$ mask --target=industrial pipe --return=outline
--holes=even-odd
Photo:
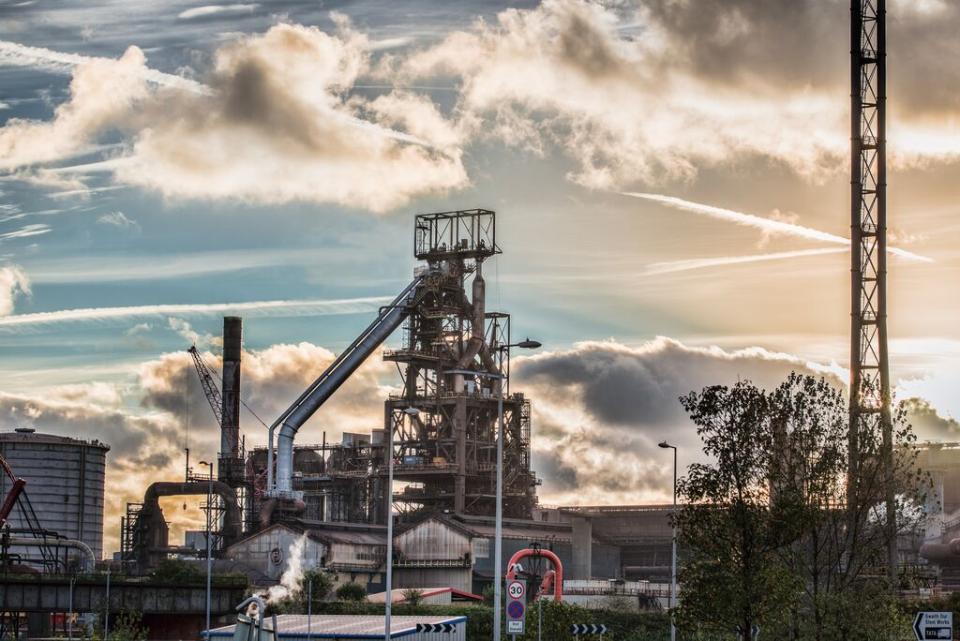
[[[73,539],[63,539],[24,537],[14,537],[12,536],[6,539],[11,547],[42,547],[57,546],[73,548],[80,551],[86,558],[87,562],[85,565],[84,570],[91,573],[95,568],[96,558],[94,553],[90,547],[82,541]]]
[[[928,560],[941,562],[946,561],[951,561],[954,563],[960,563],[960,538],[955,538],[946,543],[925,543],[921,545],[919,552],[920,556]]]
[[[224,517],[224,527],[225,537],[230,542],[234,542],[239,539],[242,534],[242,517],[235,490],[223,482],[217,481],[192,481],[188,482],[156,482],[150,485],[144,495],[144,510],[159,509],[159,498],[165,496],[177,496],[207,494],[209,484],[211,491],[222,497],[225,508]]]
[[[424,276],[417,276],[378,317],[324,372],[286,411],[274,424],[271,429],[279,424],[280,428],[277,445],[277,458],[275,486],[268,490],[270,495],[286,499],[296,498],[292,488],[293,464],[293,443],[298,430],[349,377],[364,361],[406,319],[411,310],[411,304]],[[268,453],[268,480],[271,461]]]
[[[535,550],[528,548],[517,551],[510,559],[507,566],[506,580],[509,581],[516,577],[516,566],[521,559],[526,557],[537,556],[545,557],[553,563],[555,574],[553,583],[554,591],[554,600],[558,602],[562,601],[563,571],[562,563],[557,555],[553,552],[549,550]]]

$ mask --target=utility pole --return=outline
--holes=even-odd
[[[891,589],[896,589],[898,564],[895,490],[894,486],[891,399],[888,351],[886,282],[887,278],[886,141],[886,53],[885,0],[851,0],[851,355],[848,502],[854,511],[863,499],[859,486],[861,436],[881,431],[888,548],[887,568]]]

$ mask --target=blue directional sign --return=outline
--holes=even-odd
[[[913,627],[917,641],[951,641],[954,639],[953,632],[953,612],[918,612],[915,618]]]

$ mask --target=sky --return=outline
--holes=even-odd
[[[181,478],[186,445],[197,460],[215,455],[218,435],[185,350],[195,342],[216,369],[223,313],[244,316],[244,400],[267,423],[278,415],[408,281],[413,270],[412,225],[414,214],[480,207],[496,210],[501,254],[485,269],[489,306],[512,314],[514,332],[543,342],[540,352],[515,359],[513,387],[533,399],[534,460],[543,504],[667,501],[673,463],[655,444],[665,438],[679,445],[680,467],[699,459],[698,439],[676,398],[692,390],[745,378],[772,388],[794,370],[847,381],[849,329],[849,4],[840,0],[552,0],[531,2],[388,0],[288,0],[219,4],[156,0],[0,0],[0,416],[4,430],[22,426],[109,443],[106,548],[116,544],[119,514],[152,480]],[[959,218],[954,190],[960,176],[960,69],[943,63],[960,55],[960,5],[944,0],[889,0],[889,312],[891,371],[898,398],[909,402],[920,439],[960,440]],[[378,427],[384,397],[400,380],[377,354],[303,430],[305,442]],[[264,443],[266,430],[250,412],[241,423],[248,445]],[[173,530],[201,522],[192,501]]]

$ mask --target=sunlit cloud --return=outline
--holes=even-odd
[[[846,253],[848,250],[844,248],[817,248],[813,249],[735,256],[727,256],[708,258],[702,258],[659,262],[648,265],[644,272],[645,275],[653,275],[674,273],[714,267],[721,267],[762,262],[784,260],[817,256]]]
[[[697,214],[751,228],[767,233],[850,246],[850,239],[817,229],[796,224],[694,202],[670,196],[659,194],[628,192],[622,192],[626,196],[657,202],[672,208]],[[888,253],[917,262],[933,262],[932,259],[901,249],[888,247]]]
[[[281,300],[215,304],[176,304],[117,307],[86,308],[13,315],[0,318],[0,329],[15,330],[64,323],[113,321],[156,316],[170,316],[211,315],[229,313],[242,313],[252,316],[269,317],[316,316],[361,313],[375,310],[381,305],[389,301],[391,297],[363,297],[359,298],[322,300]]]

